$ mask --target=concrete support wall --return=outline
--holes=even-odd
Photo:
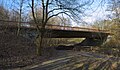
[[[98,38],[87,38],[80,43],[75,45],[80,46],[97,46],[101,45],[106,41],[107,37],[106,35],[106,37],[99,39],[101,38],[96,39]]]

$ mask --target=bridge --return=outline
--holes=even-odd
[[[106,41],[108,35],[110,35],[110,34],[109,30],[101,30],[96,28],[92,28],[76,27],[65,26],[55,25],[46,25],[45,30],[46,35],[43,37],[56,38],[86,38],[86,39],[82,41],[79,45],[84,46],[95,46],[100,45]],[[32,31],[33,33],[33,31],[35,32],[37,30],[34,24],[26,22],[20,22],[20,28],[22,32],[26,33]],[[19,22],[15,21],[0,21],[0,26],[3,27],[9,28],[11,30],[17,30]]]

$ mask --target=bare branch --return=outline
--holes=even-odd
[[[56,8],[54,9],[49,11],[48,14],[56,10],[59,10],[63,8]]]
[[[48,17],[48,10],[49,0],[47,0],[46,5],[46,14],[45,12],[46,16],[46,20]],[[46,23],[45,22],[45,24],[46,24]]]
[[[61,12],[60,12],[56,14],[52,15],[49,17],[48,18],[46,22],[51,18],[55,16],[59,16],[58,15],[69,11],[63,11]]]
[[[74,9],[72,8],[56,8],[48,12],[48,14],[54,11],[59,10],[72,10],[77,11],[81,13],[83,12],[81,11],[80,11],[75,8]]]
[[[40,30],[39,27],[39,26],[36,19],[34,11],[34,0],[32,0],[32,6],[31,4],[32,14],[33,18],[37,28],[37,32],[38,31]]]
[[[44,0],[42,0],[42,3],[43,11],[42,15],[43,13],[42,20],[42,27],[43,27],[45,14],[44,15],[45,9]]]

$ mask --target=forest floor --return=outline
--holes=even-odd
[[[48,57],[50,58],[46,60],[41,62],[42,63],[35,64],[21,68],[16,68],[13,70],[120,70],[120,66],[119,68],[120,62],[120,58],[113,57],[101,54],[91,53],[93,52],[88,52],[80,51],[82,52],[77,51],[67,50],[59,50],[58,49],[57,54],[60,54],[56,56],[58,57],[52,57],[54,56]]]

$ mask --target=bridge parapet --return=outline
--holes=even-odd
[[[109,30],[101,30],[97,28],[93,28],[81,27],[74,27],[66,26],[54,25],[47,25],[46,28],[49,29],[53,29],[64,30],[77,31],[85,31],[98,32],[102,32],[107,33],[108,32],[109,34]]]
[[[110,31],[108,30],[101,30],[97,28],[93,28],[81,27],[73,27],[67,26],[53,25],[46,25],[46,27],[44,28],[49,29],[62,30],[76,31],[86,31],[93,32],[97,32],[110,33]],[[35,24],[27,22],[22,22],[14,21],[10,21],[0,20],[0,26],[12,27],[16,27],[20,26],[22,29],[22,27],[27,28],[34,28],[35,29],[36,28]],[[40,26],[39,26],[40,28],[42,27]]]

